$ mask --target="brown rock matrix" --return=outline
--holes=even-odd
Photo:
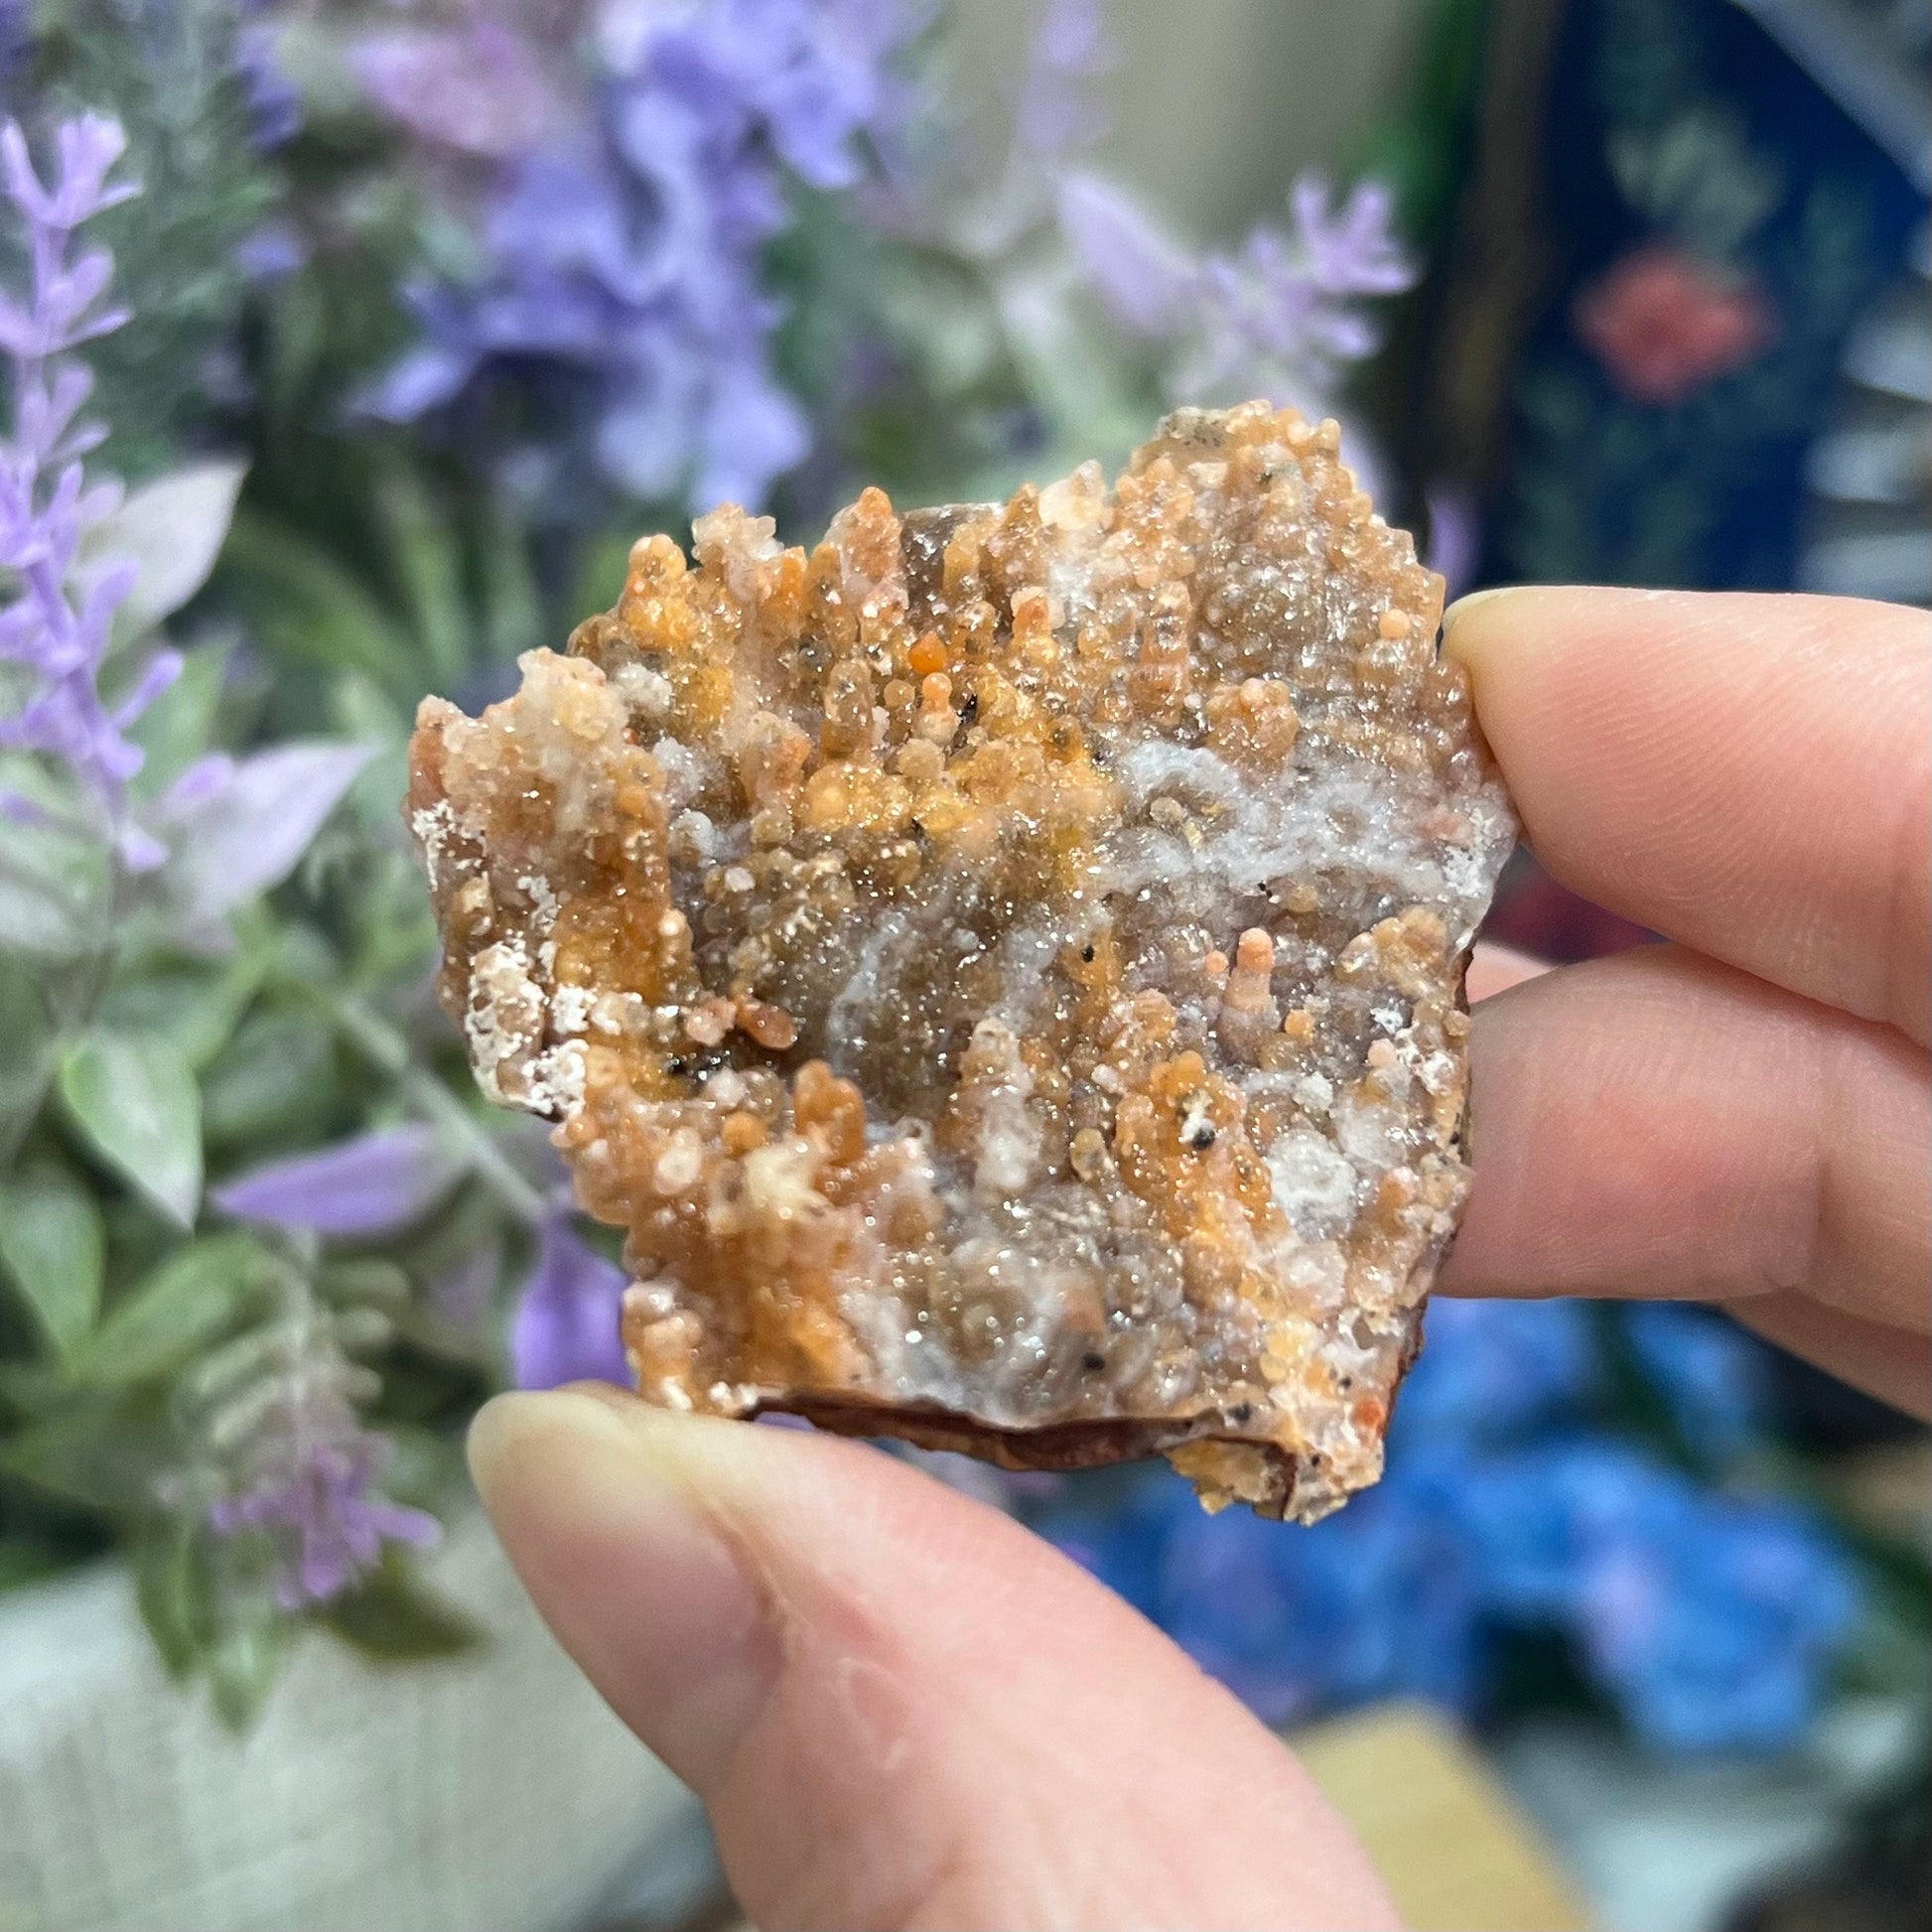
[[[740,1417],[771,1409],[1038,1468],[1166,1453],[1205,1498],[1312,1521],[1378,1475],[1388,1410],[1468,1184],[1457,1142],[1466,1082],[1462,964],[1516,826],[1472,723],[1462,674],[1436,653],[1443,587],[1337,463],[1337,428],[1253,405],[1170,416],[1110,488],[1096,464],[997,504],[898,513],[869,488],[809,554],[731,505],[697,520],[693,563],[663,535],[637,543],[617,608],[580,625],[565,654],[527,654],[520,692],[474,721],[434,698],[419,713],[408,807],[446,938],[442,991],[490,1097],[550,1117],[588,1212],[627,1231],[623,1333],[644,1396],[669,1407]]]

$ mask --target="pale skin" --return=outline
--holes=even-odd
[[[1458,1295],[1647,1297],[1714,1302],[1776,1342],[1921,1417],[1932,1407],[1932,618],[1896,607],[1819,599],[1535,589],[1482,595],[1451,611],[1446,647],[1469,669],[1478,715],[1544,865],[1563,882],[1672,941],[1563,971],[1480,949],[1471,974],[1474,1195],[1440,1291]],[[508,1553],[553,1631],[618,1713],[705,1800],[736,1894],[760,1927],[1384,1928],[1399,1922],[1364,1855],[1286,1748],[1153,1627],[1025,1529],[875,1450],[827,1438],[669,1415],[608,1388],[497,1399],[475,1424],[471,1465]]]

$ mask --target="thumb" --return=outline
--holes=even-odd
[[[737,1897],[763,1927],[1224,1927],[1387,1928],[1397,1921],[1363,1854],[1287,1749],[1159,1632],[1048,1546],[999,1514],[871,1449],[830,1439],[672,1415],[610,1389],[499,1397],[481,1413],[471,1437],[472,1467],[510,1558],[556,1635],[622,1719],[705,1800]]]

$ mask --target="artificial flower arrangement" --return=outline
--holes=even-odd
[[[1022,62],[1005,146],[982,153],[942,114],[945,21],[915,0],[549,0],[383,15],[205,0],[70,0],[8,43],[0,343],[13,376],[0,479],[0,1587],[117,1552],[163,1658],[238,1725],[257,1711],[291,1642],[315,1624],[387,1655],[430,1655],[473,1640],[462,1605],[434,1594],[413,1561],[460,1499],[460,1426],[490,1388],[623,1373],[614,1246],[575,1212],[547,1146],[482,1105],[431,992],[435,938],[400,824],[403,747],[416,698],[434,685],[474,708],[509,687],[515,657],[610,599],[631,537],[732,497],[804,529],[862,479],[917,499],[978,497],[1131,442],[1165,403],[1268,396],[1325,414],[1379,344],[1377,305],[1415,280],[1385,189],[1298,182],[1286,212],[1227,251],[1187,247],[1094,163],[1093,82],[1110,54],[1098,4],[1054,0]],[[1756,1344],[1697,1311],[1445,1305],[1399,1411],[1385,1483],[1313,1531],[1202,1514],[1166,1474],[999,1485],[995,1495],[1100,1572],[1272,1721],[1406,1690],[1479,1713],[1555,1642],[1572,1688],[1666,1749],[1778,1747],[1809,1723],[1853,1628],[1912,1591],[1794,1500]]]

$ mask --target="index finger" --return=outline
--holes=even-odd
[[[1444,647],[1469,670],[1477,717],[1511,786],[1531,842],[1551,873],[1588,898],[1745,971],[1863,1018],[1886,1021],[1925,1044],[1932,1019],[1932,616],[1900,607],[1832,598],[1536,587],[1481,594],[1450,610]]]

